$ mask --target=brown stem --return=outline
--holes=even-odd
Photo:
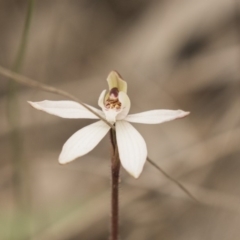
[[[110,134],[111,141],[112,145],[112,149],[111,168],[111,217],[111,227],[110,240],[118,240],[119,228],[119,217],[118,213],[119,205],[119,183],[120,163],[119,158],[117,145],[116,141],[116,137],[115,130],[111,129]]]

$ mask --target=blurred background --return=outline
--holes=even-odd
[[[62,89],[71,93],[87,103],[97,107],[97,101],[101,91],[107,87],[106,78],[110,70],[117,70],[128,83],[129,88],[128,92],[132,103],[131,113],[155,109],[181,109],[192,112],[187,118],[159,125],[133,125],[141,132],[147,143],[150,158],[187,187],[203,204],[197,204],[147,162],[141,177],[136,181],[121,168],[120,210],[120,223],[121,239],[130,240],[166,239],[171,240],[240,240],[240,124],[240,2],[236,0],[127,0],[34,0],[0,0],[0,65],[36,80]],[[110,146],[108,136],[89,154],[65,166],[60,166],[57,159],[63,144],[74,132],[93,121],[61,119],[33,109],[27,104],[27,100],[34,101],[64,99],[59,96],[43,92],[13,83],[0,74],[0,240],[7,240],[103,240],[108,239],[110,208]]]

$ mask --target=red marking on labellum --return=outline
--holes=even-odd
[[[109,96],[110,94],[110,99],[114,98],[117,99],[118,97],[118,92],[119,94],[118,88],[114,87],[116,88],[112,88],[110,91]]]
[[[118,88],[115,87],[110,90],[108,99],[106,100],[105,105],[106,109],[114,109],[118,111],[121,109],[121,104],[119,100],[118,101],[118,96],[119,92]]]

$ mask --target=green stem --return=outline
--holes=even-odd
[[[25,55],[26,49],[28,42],[29,33],[30,29],[30,24],[31,24],[34,7],[35,0],[28,0],[28,8],[26,17],[23,31],[20,44],[18,51],[18,53],[13,67],[13,71],[18,72],[19,72],[22,66],[23,60]]]
[[[10,81],[9,85],[8,94],[8,102],[7,106],[8,118],[9,124],[11,128],[11,137],[12,151],[13,157],[12,155],[14,171],[13,178],[15,189],[15,194],[17,198],[21,202],[20,198],[22,190],[21,188],[22,174],[21,168],[24,172],[24,165],[22,159],[22,138],[19,123],[20,115],[18,103],[18,91],[16,82]],[[25,55],[28,39],[34,4],[34,0],[28,0],[28,8],[22,35],[18,51],[12,70],[16,72],[19,72],[22,66],[23,60]]]
[[[10,132],[10,138],[12,150],[12,155],[13,177],[12,176],[15,199],[17,204],[17,209],[20,210],[20,216],[23,209],[25,211],[28,206],[29,208],[29,188],[27,178],[27,170],[28,166],[27,162],[23,158],[23,140],[22,135],[20,129],[20,125],[19,121],[20,117],[20,112],[18,104],[18,84],[14,81],[10,81],[8,87],[8,91],[7,114],[8,120],[11,131]],[[22,35],[21,38],[15,61],[14,61],[12,69],[15,72],[19,72],[22,66],[27,47],[28,39],[34,6],[34,0],[28,0],[28,7]]]

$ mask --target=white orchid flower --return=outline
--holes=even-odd
[[[130,100],[127,94],[127,84],[116,71],[112,71],[109,75],[107,79],[109,91],[105,90],[100,94],[98,104],[102,109],[102,111],[93,107],[88,105],[90,108],[111,123],[115,124],[117,144],[119,152],[119,157],[122,165],[125,170],[130,173],[133,177],[138,178],[141,173],[147,158],[147,146],[141,134],[128,122],[150,124],[157,124],[184,117],[190,113],[179,110],[154,110],[128,115],[130,108]],[[100,120],[79,130],[70,137],[63,146],[62,151],[59,157],[59,163],[64,164],[70,162],[90,152],[103,138],[107,134],[111,127],[101,120]],[[36,109],[44,111],[50,114],[65,118],[78,119],[76,118],[98,119],[98,117],[78,103],[73,101],[50,101],[46,100],[39,102],[28,102]]]

